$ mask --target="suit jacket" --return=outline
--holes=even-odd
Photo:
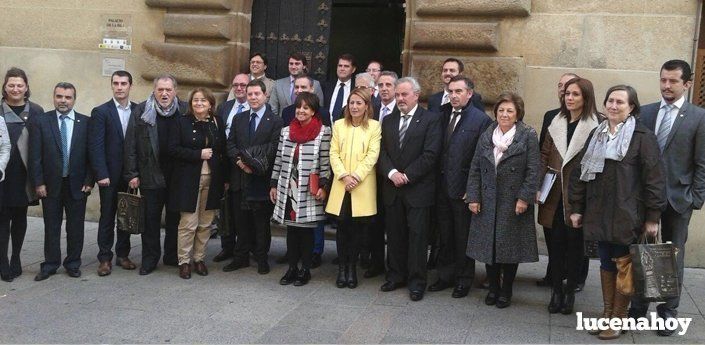
[[[113,99],[110,100],[92,110],[89,125],[89,153],[90,161],[96,180],[101,180],[107,178],[111,179],[111,185],[115,186],[122,177],[124,146],[124,135],[119,115]],[[130,102],[130,107],[133,112],[137,106],[135,102]]]
[[[436,164],[440,155],[442,138],[440,118],[437,114],[424,109],[419,105],[408,126],[402,147],[399,143],[399,128],[401,116],[399,109],[395,109],[393,113],[384,118],[382,125],[382,143],[379,161],[380,173],[384,178],[383,193],[385,205],[392,205],[397,198],[403,198],[413,207],[430,207],[435,203],[434,197],[428,197],[435,195],[435,189],[437,169]],[[409,183],[397,189],[387,176],[393,168],[407,175]]]
[[[429,97],[428,102],[428,110],[434,112],[438,113],[442,113],[441,104],[444,91],[439,92],[434,94]],[[474,92],[469,102],[471,104],[480,110],[484,112],[485,110],[484,104],[482,101],[482,95],[476,92]]]
[[[332,99],[336,86],[338,85],[338,78],[334,81],[323,84],[323,89],[324,101],[325,107],[321,106],[324,108],[330,113],[330,106],[336,101]],[[344,109],[347,105],[347,103],[344,99],[341,109],[341,113],[339,118],[334,119],[330,118],[332,123],[343,117],[343,113]],[[350,85],[351,88],[350,93],[355,87],[354,80],[351,80]]]
[[[38,116],[32,117],[29,124],[29,131],[30,175],[34,188],[45,184],[47,191],[47,197],[54,198],[59,198],[61,193],[63,165],[62,160],[61,136],[57,119],[57,112],[53,110]],[[93,187],[94,181],[89,162],[88,143],[88,133],[89,117],[85,115],[75,112],[75,118],[70,146],[69,169],[69,185],[71,196],[77,200],[87,197],[81,190],[84,185]]]
[[[545,113],[543,119],[541,130],[539,138],[539,147],[543,147],[543,144],[546,137],[547,132],[548,134],[548,129],[551,124],[553,120],[560,111],[560,107],[556,109],[550,110]]]
[[[282,113],[283,127],[287,127],[295,117],[295,105],[292,104],[283,109]],[[319,111],[319,115],[324,126],[331,127],[331,116],[326,108],[320,106]]]
[[[666,190],[669,204],[679,213],[684,213],[691,209],[701,209],[705,198],[705,144],[705,109],[701,108],[686,101],[673,122],[662,157],[665,164],[667,181]],[[660,102],[645,105],[641,109],[641,120],[647,128],[654,131],[659,110]]]
[[[237,114],[234,118],[227,141],[227,152],[230,163],[230,190],[235,192],[244,191],[246,200],[257,201],[269,201],[269,185],[273,164],[276,156],[279,136],[283,125],[282,119],[267,109],[264,114],[252,138],[249,133],[250,110]],[[244,159],[245,154],[253,155],[253,153],[262,154],[266,164],[265,171],[261,174],[248,174],[238,167],[236,163],[238,159]]]
[[[284,108],[292,104],[290,97],[290,91],[291,83],[290,76],[289,76],[276,80],[268,103],[271,107],[271,111],[276,115],[281,116],[281,113]],[[316,80],[314,80],[314,93],[318,96],[321,107],[325,106],[323,92],[320,83]]]
[[[480,137],[493,121],[483,112],[473,106],[469,103],[463,108],[458,121],[449,139],[447,129],[450,122],[452,111],[452,106],[445,107],[442,116],[441,126],[443,135],[443,147],[440,166],[441,170],[441,182],[445,188],[442,189],[447,191],[447,197],[454,199],[462,199],[465,192],[468,174],[477,143]]]

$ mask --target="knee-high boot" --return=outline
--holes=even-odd
[[[616,272],[612,272],[600,269],[600,273],[601,283],[603,299],[603,312],[600,318],[610,318],[612,315],[613,307],[614,293],[616,289]],[[601,331],[597,329],[588,332],[593,335],[598,335]]]
[[[613,291],[614,296],[613,301],[612,318],[626,318],[631,298],[631,295],[624,295],[618,291],[616,281],[617,279],[615,275],[615,283]],[[619,338],[623,331],[619,329],[609,329],[600,332],[597,338],[604,340],[609,340]],[[621,274],[625,274],[622,270],[631,269],[631,265],[624,265],[618,264],[617,267]],[[623,260],[628,258],[626,257],[617,258],[616,261]]]

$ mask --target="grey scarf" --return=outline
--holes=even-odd
[[[141,119],[152,126],[154,126],[156,122],[157,113],[161,116],[166,117],[170,117],[174,115],[176,111],[179,107],[179,102],[178,97],[175,96],[172,102],[167,109],[162,109],[159,105],[155,98],[153,92],[146,101],[145,109],[141,117]]]
[[[601,173],[604,168],[605,157],[607,148],[607,143],[609,139],[608,129],[609,121],[605,120],[595,130],[594,134],[589,143],[585,154],[581,162],[581,173],[580,180],[587,182],[595,179],[597,173]],[[618,161],[622,160],[626,154],[628,149],[635,129],[636,123],[634,117],[630,115],[625,121],[621,128],[613,140],[617,140],[617,151]]]

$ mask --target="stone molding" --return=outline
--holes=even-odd
[[[415,0],[416,15],[421,16],[450,16],[454,17],[465,16],[491,16],[495,17],[514,16],[529,16],[531,7],[531,0],[435,0]]]
[[[146,59],[147,65],[155,67],[143,73],[141,77],[150,80],[163,71],[174,74],[180,84],[211,87],[217,92],[227,92],[233,74],[247,65],[249,51],[250,21],[253,0],[144,0],[148,6],[167,9],[163,21],[165,40],[145,42],[143,46],[149,55]]]

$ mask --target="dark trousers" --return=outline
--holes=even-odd
[[[125,192],[127,188],[127,184],[121,181],[111,181],[111,185],[107,187],[99,187],[100,203],[100,215],[98,227],[97,244],[98,242],[99,252],[97,257],[100,262],[111,261],[113,257],[112,249],[115,239],[115,234],[116,230],[115,225],[117,206],[117,198],[118,192]],[[119,257],[128,257],[131,248],[130,239],[130,234],[124,231],[117,230],[117,242],[115,242],[115,254]]]
[[[506,296],[511,297],[513,289],[513,284],[518,268],[518,264],[495,263],[493,264],[486,264],[486,270],[489,283],[489,290],[495,293],[499,293]]]
[[[7,276],[11,275],[18,276],[21,272],[21,266],[20,255],[27,228],[27,206],[13,207],[9,207],[5,206],[0,209],[0,275]],[[10,259],[8,260],[10,237],[12,238],[12,254]]]
[[[682,289],[684,274],[684,263],[685,245],[688,235],[688,227],[692,213],[692,208],[682,214],[673,209],[669,203],[666,210],[661,216],[661,220],[662,242],[671,241],[677,250],[676,260],[677,264],[679,281],[679,295]],[[677,309],[679,305],[680,297],[674,297],[666,300],[666,302],[657,306],[658,314],[663,316],[665,311],[671,317],[677,316]],[[643,301],[637,297],[632,299],[632,308],[638,311],[644,313],[648,310],[649,302]]]
[[[410,206],[402,197],[398,197],[393,204],[386,206],[386,217],[385,228],[387,232],[388,246],[388,268],[386,277],[387,281],[398,283],[407,282],[409,290],[425,290],[427,283],[427,249],[431,207],[425,207],[419,208]]]
[[[66,227],[67,255],[63,262],[63,266],[67,269],[79,269],[81,265],[81,257],[84,240],[84,225],[86,205],[86,197],[77,200],[72,197],[68,178],[63,178],[61,189],[59,196],[55,198],[49,197],[42,199],[42,205],[44,224],[44,252],[45,260],[41,265],[41,271],[45,273],[55,273],[58,268],[62,265],[60,244],[62,219],[65,212],[66,218]]]
[[[440,239],[439,256],[437,266],[440,279],[446,282],[461,284],[468,286],[471,284],[474,278],[475,264],[474,260],[466,256],[466,252],[471,214],[467,206],[463,200],[459,199],[450,199],[444,190],[438,198],[438,203],[436,208],[438,217],[438,224]]]
[[[547,249],[548,259],[549,257],[548,263],[546,267],[545,279],[549,280],[552,279],[552,270],[551,259],[553,246],[552,248],[552,242],[551,229],[546,227],[543,227],[543,231],[545,242]]]
[[[589,268],[590,258],[584,255],[581,261],[581,266],[580,271],[577,278],[577,282],[580,284],[585,284],[589,272]],[[584,247],[583,245],[583,249],[584,251]]]
[[[362,242],[363,234],[368,224],[357,221],[349,217],[348,219],[339,221],[336,233],[336,239],[337,253],[341,264],[348,265],[356,264],[360,253]]]
[[[238,239],[234,251],[234,261],[244,263],[249,262],[249,256],[251,252],[258,263],[267,262],[269,249],[271,244],[271,235],[270,220],[274,206],[268,201],[252,201],[248,202],[248,208],[243,208],[242,203],[244,195],[241,191],[233,192],[233,217],[236,219],[235,228],[236,235]]]
[[[228,235],[221,236],[221,251],[228,253],[234,253],[235,246],[237,237],[235,233],[234,227],[237,220],[234,216],[232,212],[230,212],[230,218],[231,218],[229,223],[231,228]],[[235,197],[233,192],[228,191],[229,195],[228,196],[228,205],[225,207],[229,207],[232,211],[233,207],[233,201]]]
[[[287,257],[290,268],[297,268],[300,260],[302,263],[302,269],[310,269],[312,265],[312,261],[314,242],[314,234],[315,228],[310,228],[291,226],[287,226],[286,242],[287,246]]]
[[[144,231],[141,235],[142,245],[142,267],[147,268],[152,268],[156,267],[161,256],[161,247],[160,243],[161,239],[160,233],[161,225],[162,212],[165,202],[165,189],[141,189],[141,194],[143,198],[146,218]]]
[[[325,244],[325,235],[324,231],[325,227],[325,221],[318,222],[317,227],[313,229],[314,245],[312,251],[317,254],[322,254],[324,250]]]
[[[165,230],[163,258],[164,264],[171,265],[178,265],[177,250],[178,226],[181,217],[179,211],[172,211],[169,204],[170,202],[169,188],[164,190],[165,196]]]
[[[602,241],[598,241],[598,250],[601,266],[599,267],[603,270],[616,273],[617,271],[616,263],[611,259],[622,257],[629,254],[629,246]]]
[[[552,273],[552,286],[555,291],[559,291],[563,288],[562,283],[564,276],[567,280],[566,291],[574,291],[579,281],[579,277],[583,264],[583,230],[570,227],[564,221],[562,202],[560,202],[555,212],[551,232],[551,246],[553,251],[549,257]]]
[[[370,267],[383,271],[385,270],[385,216],[382,207],[378,207],[378,214],[374,216],[369,225],[365,229],[362,241],[362,245],[371,255],[371,263]],[[378,201],[378,205],[383,205],[380,199]]]

